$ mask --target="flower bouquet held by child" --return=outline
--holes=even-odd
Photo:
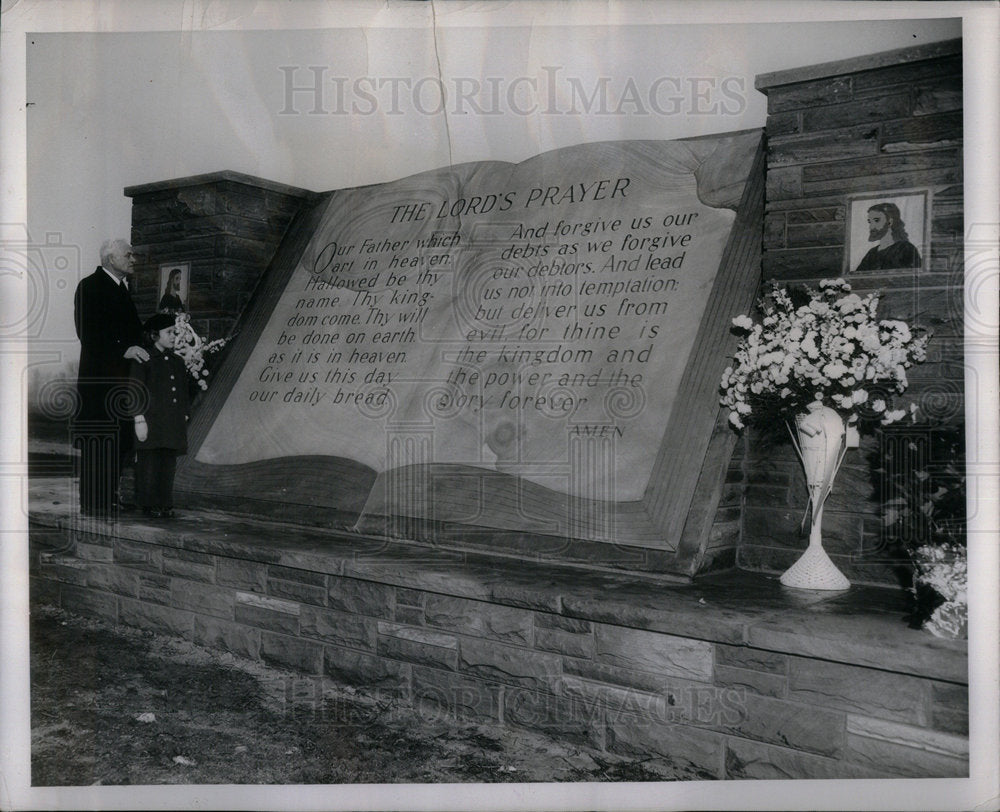
[[[190,317],[185,313],[179,313],[173,316],[176,336],[172,351],[182,359],[187,370],[202,391],[207,389],[207,380],[209,373],[205,366],[205,356],[219,351],[228,344],[229,338],[219,339],[208,342],[204,341],[193,328],[190,322]]]

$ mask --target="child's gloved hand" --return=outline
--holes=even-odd
[[[148,436],[148,427],[145,421],[135,422],[135,429],[136,437],[139,442],[144,442]]]

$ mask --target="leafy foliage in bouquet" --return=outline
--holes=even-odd
[[[967,537],[965,435],[962,425],[942,424],[907,431],[872,456],[872,474],[881,506],[883,534],[889,544],[906,552],[913,574],[911,590],[914,602],[910,626],[929,628],[937,633],[947,627],[955,627],[966,603],[966,541]]]
[[[757,303],[762,320],[756,323],[745,315],[733,319],[734,331],[743,333],[732,365],[725,370],[721,383],[721,404],[730,409],[729,422],[738,431],[751,422],[764,424],[805,412],[807,405],[817,400],[853,421],[859,416],[868,423],[887,425],[905,416],[905,410],[891,408],[893,395],[904,392],[908,385],[906,369],[925,359],[926,333],[899,320],[877,320],[879,292],[858,296],[844,279],[820,281],[819,288],[787,289],[773,283]]]
[[[966,496],[965,441],[963,427],[956,425],[929,425],[903,433],[898,443],[888,444],[873,461],[878,462],[873,471],[879,491],[883,529],[889,538],[900,545],[911,555],[919,548],[928,544],[966,546]]]
[[[197,333],[191,325],[189,314],[179,312],[176,316],[174,353],[182,358],[188,371],[201,390],[206,390],[209,371],[206,367],[205,356],[216,353],[225,347],[230,338],[218,339],[206,343]]]

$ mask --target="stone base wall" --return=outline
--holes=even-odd
[[[463,720],[528,729],[612,753],[642,758],[651,769],[683,770],[693,778],[959,777],[968,774],[968,686],[927,669],[860,666],[821,658],[780,645],[781,633],[761,634],[749,644],[724,643],[683,632],[667,633],[622,622],[603,622],[600,607],[591,611],[527,590],[505,602],[445,593],[454,576],[417,588],[275,564],[278,555],[249,558],[199,552],[108,535],[33,528],[33,545],[51,550],[32,554],[32,600],[167,635],[297,672],[302,677],[284,689],[289,700],[310,701],[322,696],[324,682],[330,679],[418,706],[427,704]],[[707,607],[704,628],[713,626]]]

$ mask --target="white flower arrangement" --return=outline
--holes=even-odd
[[[899,320],[876,320],[880,296],[877,291],[863,297],[851,292],[851,287],[844,279],[821,280],[818,290],[803,288],[809,300],[796,306],[791,293],[774,283],[757,304],[763,320],[756,324],[746,315],[733,319],[734,330],[744,333],[732,365],[725,370],[721,383],[721,404],[730,408],[729,420],[734,429],[743,429],[748,421],[772,418],[775,412],[785,418],[805,411],[809,403],[819,401],[853,420],[860,408],[886,426],[906,416],[903,409],[891,409],[891,392],[902,393],[908,387],[906,369],[925,359],[927,336]]]
[[[967,586],[967,549],[959,544],[930,544],[919,547],[912,555],[917,580],[935,590],[945,600],[934,611],[922,627],[938,637],[959,638],[966,636],[968,607]]]
[[[187,369],[202,390],[206,390],[209,373],[205,366],[205,356],[219,351],[227,344],[229,339],[218,339],[206,343],[197,333],[190,324],[190,318],[188,314],[182,312],[176,314],[175,331],[174,353],[181,357]]]

